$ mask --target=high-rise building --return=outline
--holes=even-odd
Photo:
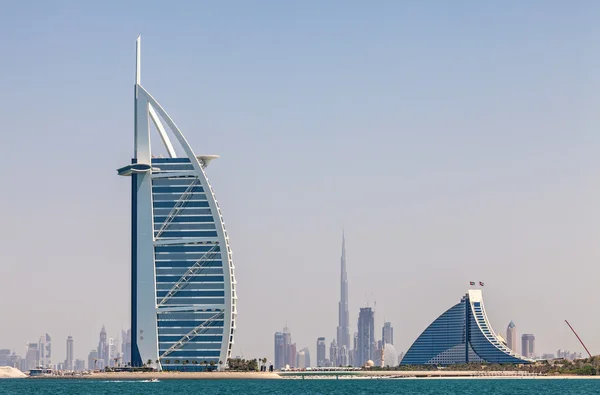
[[[359,366],[363,366],[368,360],[374,360],[375,343],[374,322],[374,313],[370,307],[360,308],[358,323],[358,333],[357,356],[357,360],[354,362]]]
[[[18,355],[14,352],[9,356],[6,366],[8,366],[19,369],[22,367],[22,363],[23,359]]]
[[[344,345],[345,346],[338,347],[338,357],[337,366],[342,366],[344,367],[349,365],[350,364],[349,357],[349,352],[348,348]]]
[[[232,253],[220,208],[206,174],[206,168],[216,155],[196,155],[183,134],[163,108],[140,83],[140,38],[138,38],[135,90],[134,155],[131,164],[117,170],[119,175],[131,177],[132,196],[131,279],[132,283],[131,304],[131,359],[134,366],[142,365],[147,361],[159,360],[157,369],[184,370],[184,363],[225,362],[230,358],[234,338],[236,315],[236,285]],[[156,157],[151,150],[150,123],[154,125],[160,136],[168,157]],[[169,136],[175,136],[184,155],[178,156]]]
[[[341,262],[340,285],[340,300],[338,306],[338,315],[339,323],[337,329],[337,343],[338,347],[346,346],[346,350],[351,348],[349,320],[348,295],[348,283],[346,265],[345,234],[343,232],[342,243]]]
[[[326,358],[327,360],[326,353],[326,344],[325,337],[319,337],[317,340],[317,367],[322,367],[326,366],[325,363]]]
[[[296,344],[291,342],[291,334],[287,325],[283,330],[283,332],[276,332],[274,338],[274,345],[275,361],[274,369],[280,369],[285,368],[287,364],[291,367],[295,366],[296,362]]]
[[[494,331],[487,316],[483,300],[482,291],[470,289],[464,296],[459,303],[450,308],[436,319],[422,332],[402,358],[401,365],[422,365],[426,364],[445,365],[471,363],[508,363],[519,364],[530,363],[534,361],[518,354],[507,347]]]
[[[295,367],[301,369],[306,368],[311,366],[310,361],[310,354],[308,348],[305,348],[300,351],[297,354],[296,362]]]
[[[108,341],[106,329],[103,324],[99,337],[99,342],[97,350],[97,356],[98,362],[94,365],[99,369],[103,369],[110,366],[110,349]]]
[[[285,356],[287,346],[285,342],[285,335],[281,332],[276,332],[274,336],[274,369],[280,369],[286,366],[286,360]]]
[[[109,366],[116,366],[121,357],[120,354],[120,347],[118,339],[117,339],[110,337],[108,341],[109,347]]]
[[[287,363],[291,368],[296,367],[296,360],[297,350],[296,343],[291,343],[293,344],[289,344],[287,352]]]
[[[330,345],[330,362],[331,366],[338,366],[338,351],[339,349],[337,343],[335,339],[333,339]]]
[[[508,348],[516,352],[517,352],[518,347],[516,326],[512,320],[511,321],[507,328],[506,335],[506,339]]]
[[[73,337],[69,335],[66,342],[66,352],[65,369],[71,371],[75,370],[74,367],[74,342]]]
[[[534,358],[535,354],[535,336],[532,334],[523,334],[522,337],[522,355],[528,358]]]
[[[10,349],[0,349],[0,366],[9,366],[9,359],[11,354]]]
[[[76,359],[74,363],[74,370],[78,372],[84,371],[85,369],[85,362],[84,360]]]
[[[38,345],[38,365],[46,368],[51,366],[52,362],[51,363],[52,354],[51,339],[50,335],[46,333],[45,335],[41,336]]]
[[[90,370],[94,370],[101,369],[99,365],[99,361],[98,354],[97,350],[92,350],[88,355],[88,369]]]
[[[352,349],[349,353],[349,364],[352,366],[358,366],[357,359],[358,361],[358,351],[357,353],[358,345],[358,332],[354,332],[353,336],[353,340]]]
[[[40,362],[39,343],[29,343],[26,350],[26,354],[24,367],[23,371],[28,371],[36,368],[40,365],[39,360]]]
[[[392,344],[392,346],[394,342],[393,337],[393,327],[392,327],[390,322],[385,322],[383,327],[382,328],[382,340],[384,344]]]
[[[131,349],[131,330],[126,330],[128,331],[121,331],[121,335],[123,340],[121,346],[122,362],[124,366],[127,366],[131,361],[130,353]]]

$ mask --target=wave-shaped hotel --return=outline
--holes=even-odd
[[[130,165],[118,169],[118,175],[131,177],[132,188],[131,211],[131,315],[132,337],[131,346],[132,366],[141,366],[150,361],[161,370],[179,370],[224,364],[231,355],[236,317],[236,290],[232,254],[220,209],[206,174],[206,168],[215,155],[196,155],[183,134],[163,108],[140,83],[140,37],[136,44],[135,119],[134,130],[134,155]],[[154,156],[151,149],[151,122],[161,139],[168,156],[163,158]],[[169,136],[174,136],[183,154],[179,157]]]
[[[502,338],[493,331],[486,313],[481,290],[469,290],[459,303],[450,308],[430,324],[413,343],[401,361],[401,365],[446,365],[470,363],[501,363],[524,364],[535,362],[518,354],[507,346]]]

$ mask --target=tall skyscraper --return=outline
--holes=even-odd
[[[274,338],[274,351],[275,357],[274,364],[275,362],[274,369],[280,369],[285,368],[287,364],[291,367],[295,366],[297,361],[296,348],[296,344],[291,342],[291,334],[287,325],[283,330],[283,332],[276,332]]]
[[[390,322],[385,322],[383,327],[382,328],[382,340],[384,344],[392,344],[392,346],[394,341],[393,338],[393,327],[392,327]]]
[[[358,323],[358,333],[357,356],[357,360],[354,362],[359,366],[363,366],[368,360],[374,360],[375,343],[374,324],[374,313],[370,307],[360,308]]]
[[[323,367],[325,366],[326,354],[326,346],[325,337],[319,337],[317,340],[317,367]]]
[[[357,350],[358,348],[358,332],[353,332],[353,337],[352,350],[349,351],[349,365],[353,366],[357,366],[359,364],[356,362],[358,358]]]
[[[128,331],[122,331],[121,334],[123,340],[121,345],[122,361],[123,365],[127,366],[131,361],[131,330],[126,330]]]
[[[39,357],[40,356],[39,349],[39,343],[29,343],[26,350],[26,354],[24,366],[25,369],[21,370],[26,371],[37,368],[40,364]]]
[[[286,344],[286,335],[282,332],[276,332],[274,336],[274,368],[279,369],[283,368],[287,364],[287,360],[286,356],[287,352],[288,344]]]
[[[88,369],[93,370],[100,369],[99,364],[98,354],[97,350],[92,350],[88,355]]]
[[[342,242],[341,263],[340,292],[341,292],[339,305],[338,306],[339,324],[337,328],[337,343],[338,347],[346,346],[348,350],[351,348],[349,320],[348,295],[348,283],[346,265],[345,236],[343,232]]]
[[[110,348],[108,342],[107,334],[105,326],[103,324],[100,334],[99,338],[99,342],[97,352],[97,357],[98,361],[96,365],[98,369],[102,369],[111,365],[109,364],[110,358]]]
[[[512,319],[507,328],[506,335],[507,347],[516,352],[518,352],[517,332],[516,327]]]
[[[302,368],[306,368],[311,366],[310,356],[309,349],[305,348],[300,351],[297,354],[296,362],[295,367],[302,369]]]
[[[338,352],[339,348],[335,339],[331,341],[330,348],[330,362],[331,366],[338,366]]]
[[[47,332],[45,335],[40,337],[38,344],[38,365],[42,367],[47,368],[52,365],[52,340]]]
[[[231,248],[220,209],[206,174],[207,165],[218,155],[196,155],[179,128],[163,108],[140,83],[140,38],[137,38],[136,64],[134,134],[134,156],[130,165],[117,169],[118,175],[131,177],[132,196],[131,279],[131,365],[140,366],[149,361],[159,360],[157,369],[184,370],[184,363],[225,362],[230,358],[234,339],[237,297]],[[160,136],[168,157],[155,157],[151,149],[158,145],[151,143],[151,122]],[[175,136],[183,155],[177,153],[169,136]]]
[[[51,366],[52,349],[51,344],[51,339],[50,335],[46,333],[45,335],[40,338],[38,345],[38,357],[39,361],[38,362],[39,366],[47,368]]]
[[[523,334],[522,337],[522,355],[525,357],[529,358],[533,358],[535,355],[535,336],[532,334]]]
[[[344,367],[349,365],[350,364],[349,357],[349,351],[346,346],[342,346],[338,348],[338,357],[337,366],[342,366]]]
[[[65,369],[71,371],[75,370],[74,363],[74,342],[73,337],[69,335],[66,342],[66,352]]]

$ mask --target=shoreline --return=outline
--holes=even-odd
[[[89,380],[112,381],[167,380],[299,380],[307,379],[312,380],[353,380],[357,379],[364,380],[399,380],[422,379],[528,379],[600,379],[600,376],[558,375],[541,376],[537,375],[529,375],[519,372],[494,372],[498,374],[490,374],[490,372],[472,371],[445,371],[441,372],[423,371],[362,371],[349,373],[321,372],[184,372],[174,372],[105,372],[74,376],[68,375],[63,376],[57,375],[48,376],[26,377],[30,379],[46,380]]]

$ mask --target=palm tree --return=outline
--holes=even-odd
[[[222,370],[223,361],[221,360],[218,362],[219,366],[219,370]]]
[[[149,366],[153,363],[152,359],[148,359],[146,362],[146,365]]]

